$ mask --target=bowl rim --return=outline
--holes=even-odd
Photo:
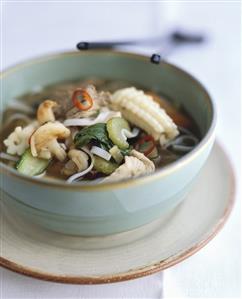
[[[98,184],[86,183],[85,184],[77,183],[68,184],[66,181],[45,179],[41,178],[36,178],[18,173],[16,170],[1,162],[0,163],[0,173],[2,173],[22,181],[32,183],[35,185],[40,185],[45,187],[80,190],[87,191],[110,190],[131,187],[153,181],[169,175],[187,164],[197,157],[210,143],[214,138],[215,129],[217,118],[217,114],[215,104],[212,100],[210,95],[202,84],[194,77],[179,67],[162,60],[162,64],[164,64],[180,75],[186,77],[202,91],[211,109],[212,119],[210,126],[205,135],[194,149],[190,152],[176,161],[151,174],[131,179],[126,179],[121,181]],[[100,50],[92,50],[87,52],[72,52],[74,51],[67,52],[55,53],[30,59],[24,62],[11,66],[2,72],[1,71],[0,80],[4,78],[18,70],[46,61],[54,59],[60,59],[67,56],[73,56],[90,55],[99,53],[104,54],[110,54],[120,56],[126,56],[130,58],[149,62],[150,57],[144,55],[133,53],[120,51]],[[163,65],[157,65],[157,67],[161,67]]]

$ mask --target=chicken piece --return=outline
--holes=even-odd
[[[131,87],[117,90],[111,97],[109,103],[112,109],[116,110],[121,112],[124,118],[125,118],[131,123],[141,128],[149,134],[153,136],[156,141],[159,140],[162,145],[175,138],[179,133],[176,125],[173,121],[161,107],[153,100],[151,96],[145,94],[142,90],[138,90],[134,87]]]
[[[37,111],[37,119],[40,124],[43,124],[47,122],[53,122],[55,121],[55,117],[53,112],[53,108],[57,107],[58,106],[56,102],[51,100],[46,100],[40,104]]]
[[[15,129],[8,137],[8,138],[3,141],[4,144],[7,148],[7,153],[13,155],[17,154],[17,155],[21,156],[29,146],[29,139],[30,137],[37,128],[38,127],[38,123],[36,121],[31,123],[27,126],[23,128],[19,126],[15,128]]]
[[[109,176],[102,181],[105,182],[111,182],[125,179],[132,178],[151,173],[155,171],[155,166],[153,162],[146,157],[141,153],[135,150],[132,150],[130,156],[125,156],[125,163],[120,166]]]
[[[58,160],[63,161],[66,157],[66,153],[63,147],[58,143],[57,139],[64,139],[68,138],[70,134],[70,130],[65,127],[64,125],[59,122],[48,122],[37,129],[32,135],[30,139],[30,144],[31,152],[34,157],[39,157],[45,159],[50,159],[54,155]]]
[[[65,165],[63,169],[62,168],[62,173],[66,175],[71,175],[75,173],[80,172],[88,168],[88,162],[89,158],[87,154],[84,151],[73,149],[68,152],[68,156],[70,159]]]
[[[131,156],[135,157],[144,163],[144,164],[146,168],[147,173],[150,173],[155,171],[155,166],[153,162],[142,153],[136,150],[132,150],[130,153]]]

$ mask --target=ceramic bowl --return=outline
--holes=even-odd
[[[2,74],[2,109],[16,97],[33,89],[37,86],[42,86],[66,80],[94,77],[109,79],[129,81],[133,83],[166,95],[177,104],[181,103],[196,122],[202,135],[202,140],[194,150],[175,162],[158,170],[154,174],[130,180],[112,183],[89,185],[79,184],[69,184],[59,181],[51,181],[24,176],[5,165],[1,163],[1,184],[3,202],[22,216],[48,229],[64,233],[76,235],[91,236],[112,234],[127,231],[146,224],[168,213],[178,205],[186,196],[192,186],[193,182],[207,158],[214,142],[215,118],[215,109],[210,97],[202,85],[194,78],[182,70],[164,61],[159,65],[152,64],[147,57],[128,53],[105,51],[86,51],[53,55],[29,61],[12,68]]]

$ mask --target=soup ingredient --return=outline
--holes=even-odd
[[[21,157],[17,163],[16,166],[17,171],[23,174],[31,176],[35,176],[43,173],[48,166],[51,160],[52,159],[43,159],[35,157],[32,156],[31,151],[30,149],[27,149]]]
[[[91,159],[91,163],[90,163],[89,167],[82,171],[74,174],[70,177],[68,178],[67,182],[70,183],[75,181],[76,180],[81,178],[82,179],[85,175],[91,171],[94,165],[94,159]]]
[[[23,102],[19,101],[16,99],[15,99],[10,102],[10,103],[7,107],[7,108],[17,110],[27,114],[32,114],[34,113],[34,109],[30,106],[26,104]]]
[[[86,145],[92,141],[95,142],[99,143],[104,149],[109,150],[113,145],[111,141],[109,140],[108,135],[106,128],[106,124],[104,123],[100,123],[81,129],[75,136],[74,141],[76,148],[80,148]]]
[[[115,170],[118,166],[119,165],[111,161],[107,161],[104,159],[100,157],[96,156],[94,156],[94,169],[104,174],[108,175],[114,172]]]
[[[93,100],[88,91],[82,88],[80,88],[75,90],[72,96],[72,101],[74,105],[74,106],[83,111],[89,110],[93,105]]]
[[[68,152],[68,156],[70,159],[74,164],[74,173],[77,172],[81,172],[86,169],[88,168],[88,163],[89,157],[85,152],[81,150],[72,149]]]
[[[123,129],[128,130],[126,131],[130,132],[130,127],[127,121],[123,118],[117,117],[118,118],[113,118],[108,121],[107,124],[107,129],[109,138],[111,139],[113,143],[117,145],[120,149],[126,149],[129,147],[129,143],[125,140],[127,140],[127,138],[122,132]]]
[[[157,159],[159,157],[159,153],[157,147],[155,146],[153,150],[147,155],[148,158],[153,160],[153,161]]]
[[[125,129],[121,129],[121,133],[124,139],[127,140],[129,138],[133,138],[137,137],[140,131],[138,128],[134,128],[132,132],[128,131],[130,130]]]
[[[198,143],[198,140],[191,132],[190,135],[183,135],[179,136],[175,139],[167,144],[165,148],[168,149],[169,149],[177,153],[179,153],[179,152],[183,154],[191,151]]]
[[[189,118],[183,113],[178,109],[177,109],[170,103],[162,97],[157,94],[153,92],[150,91],[146,93],[151,96],[154,100],[156,102],[162,107],[174,122],[177,126],[181,126],[186,128],[190,128],[192,126],[192,122],[190,118]]]
[[[108,161],[111,159],[111,154],[108,152],[99,147],[95,146],[92,146],[91,151],[91,153],[96,155]]]
[[[13,114],[8,118],[6,122],[4,122],[4,126],[8,126],[11,123],[15,121],[18,121],[19,120],[24,122],[24,124],[27,124],[31,122],[31,118],[30,118],[26,115],[22,113],[15,113]]]
[[[123,158],[123,156],[120,150],[117,145],[116,145],[112,147],[109,151],[114,160],[119,164],[122,162]]]
[[[28,141],[30,137],[33,133],[37,127],[37,123],[36,121],[23,128],[19,126],[15,128],[15,129],[8,137],[8,138],[3,141],[4,144],[7,148],[7,153],[13,155],[17,154],[18,156],[22,155],[29,146]]]
[[[68,175],[68,176],[78,172],[82,172],[84,170],[88,168],[89,160],[92,160],[92,157],[86,152],[82,150],[71,149],[68,153],[68,156],[70,159],[65,165],[61,172],[66,175]]]
[[[106,108],[102,108],[100,111],[100,112],[96,118],[81,118],[83,119],[76,118],[70,119],[66,119],[63,124],[68,127],[71,126],[88,126],[93,125],[99,123],[105,123],[110,119],[114,117],[121,117],[121,113],[120,112],[112,111]]]
[[[19,159],[18,157],[4,153],[5,152],[0,152],[0,159],[4,159],[5,160],[17,162]]]
[[[136,142],[135,149],[142,153],[146,156],[148,156],[154,149],[156,147],[154,138],[150,135],[146,135],[142,137]]]
[[[62,123],[55,121],[57,122],[49,122],[41,126],[34,132],[30,138],[30,142],[31,152],[33,156],[45,159],[49,159],[54,156],[60,161],[64,161],[66,157],[66,153],[57,140],[60,139],[64,139],[68,138],[70,134],[70,130],[65,127]]]
[[[123,117],[136,126],[141,128],[149,134],[153,136],[156,141],[159,139],[162,145],[176,137],[179,133],[176,125],[173,121],[161,107],[155,102],[153,100],[151,96],[145,94],[142,90],[138,90],[134,87],[131,87],[118,90],[113,94],[110,101],[110,105],[114,110],[118,110],[122,113]]]
[[[62,107],[62,109],[58,109],[57,112],[64,111],[61,113],[66,115],[64,116],[69,119],[78,118],[85,118],[94,117],[98,115],[99,111],[103,108],[107,108],[106,101],[110,96],[111,95],[107,92],[97,92],[96,87],[90,84],[86,85],[80,84],[79,88],[82,87],[89,94],[93,101],[93,106],[89,109],[84,111],[79,109],[75,105],[71,107],[70,104],[74,105],[73,104],[73,103],[68,96],[64,96],[64,93],[62,96],[62,100],[58,102]],[[71,97],[72,97],[73,93],[69,96]],[[74,88],[73,92],[76,90]]]
[[[114,171],[109,177],[105,178],[103,182],[111,182],[130,178],[135,177],[146,174],[151,173],[155,171],[155,166],[153,162],[146,157],[141,153],[137,152],[136,150],[132,150],[131,152],[131,156],[125,156],[125,162]]]
[[[49,100],[45,100],[44,102],[39,105],[37,112],[37,119],[40,124],[43,124],[47,122],[53,122],[55,121],[55,117],[53,112],[53,108],[57,107],[57,103],[55,101]]]

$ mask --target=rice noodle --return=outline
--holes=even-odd
[[[91,150],[90,152],[106,160],[107,161],[109,161],[111,158],[111,154],[105,150],[101,148],[96,146],[92,146]]]
[[[46,171],[45,171],[40,174],[33,176],[36,178],[41,178],[45,176],[46,175]]]
[[[17,162],[19,159],[18,157],[11,155],[8,154],[3,152],[0,152],[0,158],[6,160]]]
[[[91,162],[89,166],[89,167],[82,171],[74,174],[67,179],[67,183],[71,183],[79,178],[83,177],[86,174],[91,171],[94,165],[94,158],[92,153],[86,148],[81,148],[83,149],[79,149],[84,152],[88,155],[91,160]]]
[[[132,138],[137,137],[140,131],[138,128],[134,128],[132,132],[131,132],[126,129],[122,129],[121,132],[122,137],[126,140],[129,138]]]
[[[121,113],[119,112],[112,111],[108,110],[104,110],[99,113],[99,114],[95,119],[87,118],[78,119],[76,118],[71,119],[67,119],[62,123],[66,126],[88,126],[93,125],[99,123],[105,123],[110,119],[114,117],[121,117]]]
[[[34,109],[28,105],[19,101],[15,99],[16,100],[11,101],[7,107],[8,108],[16,109],[20,111],[32,114],[34,113]]]
[[[22,113],[15,113],[13,114],[9,117],[4,125],[6,126],[12,122],[12,121],[17,120],[23,120],[27,122],[28,123],[32,120],[26,115]]]
[[[197,145],[199,141],[198,140],[195,136],[191,135],[182,135],[169,142],[165,145],[165,149],[170,149],[175,151],[178,152],[186,153],[190,151]],[[190,143],[192,144],[187,144]]]
[[[68,178],[67,181],[67,183],[71,183],[76,180],[82,177],[86,174],[91,171],[94,165],[94,160],[91,156],[91,160],[92,159],[89,167],[88,168],[81,172],[76,173]]]

